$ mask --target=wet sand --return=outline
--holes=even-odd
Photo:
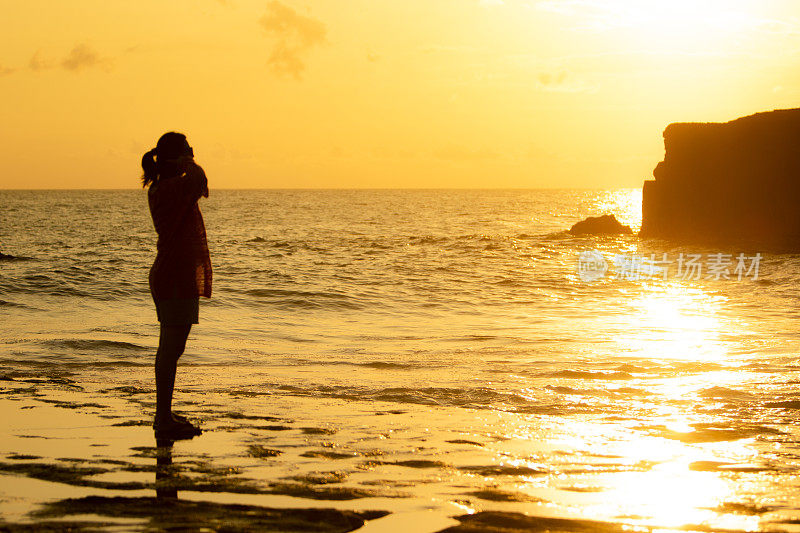
[[[387,509],[404,507],[393,502],[410,497],[403,489],[414,481],[373,479],[348,484],[354,464],[357,472],[368,475],[383,455],[377,449],[343,450],[326,439],[337,432],[329,427],[309,427],[286,417],[228,411],[196,417],[187,401],[181,411],[201,422],[206,433],[194,439],[173,442],[155,441],[151,426],[152,390],[130,386],[89,391],[65,374],[44,377],[22,373],[0,375],[0,416],[4,421],[0,465],[0,531],[142,529],[154,530],[191,529],[274,531],[353,531],[377,520],[375,531],[408,530],[409,520],[423,530],[437,530],[455,521],[425,509],[405,509],[398,521]],[[426,468],[412,463],[405,468]]]
[[[104,386],[101,379],[83,379],[67,372],[43,374],[29,371],[0,375],[0,415],[5,422],[0,439],[0,529],[10,531],[45,530],[148,530],[191,529],[274,531],[456,532],[575,531],[693,531],[798,530],[799,522],[791,512],[782,512],[778,501],[729,501],[706,511],[718,525],[696,522],[650,526],[640,516],[617,514],[612,521],[587,519],[587,511],[602,505],[611,481],[627,476],[649,476],[659,463],[588,451],[574,443],[515,439],[503,414],[484,412],[473,415],[498,431],[441,432],[438,418],[451,417],[451,411],[397,404],[230,392],[224,396],[178,387],[176,410],[201,422],[205,434],[192,440],[156,444],[151,429],[154,390],[144,385]],[[759,476],[765,465],[696,460],[688,470],[723,476]],[[735,438],[714,427],[697,427],[690,438],[682,434],[666,436],[681,445],[688,441],[717,442]],[[135,383],[147,383],[148,369],[134,369]],[[652,501],[667,496],[654,488]],[[721,526],[727,516],[731,527]]]

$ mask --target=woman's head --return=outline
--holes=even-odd
[[[169,132],[161,136],[155,148],[145,153],[142,159],[142,166],[144,173],[142,178],[143,188],[163,177],[167,177],[178,174],[181,169],[179,159],[185,157],[193,157],[193,151],[184,134]]]

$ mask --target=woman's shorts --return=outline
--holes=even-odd
[[[199,323],[199,298],[186,298],[184,299],[160,299],[154,300],[158,319],[162,325],[180,325],[195,324]]]

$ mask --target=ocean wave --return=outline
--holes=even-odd
[[[545,389],[564,395],[575,395],[614,398],[628,396],[648,396],[653,394],[645,390],[627,387],[623,387],[614,389],[582,389],[562,386],[546,385]]]
[[[675,431],[664,426],[646,426],[641,428],[651,435],[687,443],[702,443],[723,442],[769,435],[782,435],[783,432],[772,427],[756,424],[738,424],[734,422],[728,424],[692,424],[692,430],[684,432]]]
[[[658,376],[674,376],[681,373],[689,374],[718,371],[727,369],[726,365],[705,361],[680,361],[656,362],[648,360],[644,360],[633,363],[625,363],[615,367],[614,371],[623,373],[634,374],[646,374]],[[741,368],[746,368],[746,365]]]
[[[32,257],[18,256],[7,254],[0,253],[0,261],[24,261],[33,259]]]
[[[717,386],[698,391],[698,396],[708,399],[726,400],[741,399],[750,399],[754,398],[752,393]]]
[[[39,310],[24,304],[8,301],[0,300],[0,308],[6,307],[7,308],[16,308],[34,310]]]
[[[516,393],[497,390],[486,387],[469,388],[429,387],[420,388],[404,387],[371,388],[347,386],[304,386],[281,384],[262,384],[258,389],[218,391],[234,395],[245,394],[250,396],[271,395],[277,392],[295,396],[324,397],[350,401],[385,402],[431,406],[489,410],[544,415],[558,415],[608,413],[608,406],[596,406],[572,402],[546,403],[531,397]]]
[[[294,240],[290,241],[278,239],[267,238],[258,236],[244,240],[244,244],[263,244],[269,247],[277,248],[285,253],[290,254],[297,250],[305,250],[321,252],[329,251],[327,247],[319,247],[310,242],[303,240]],[[240,241],[234,240],[230,243],[235,245],[243,241]]]
[[[371,398],[378,401],[388,401],[400,403],[412,403],[426,405],[445,405],[463,407],[484,408],[505,405],[511,407],[517,406],[526,407],[532,404],[530,399],[518,394],[502,392],[487,387],[471,388],[428,387],[424,388],[391,387],[375,391],[370,394]]]
[[[40,341],[39,344],[51,347],[64,348],[81,351],[115,351],[119,350],[132,351],[152,351],[153,348],[123,341],[117,341],[98,339],[52,339],[50,340]]]
[[[400,363],[379,361],[373,361],[375,362],[357,363],[356,362],[356,366],[385,370],[407,370],[420,368],[421,365],[404,363]]]
[[[338,361],[333,362],[326,362],[325,364],[354,366],[366,368],[370,368],[380,370],[408,370],[424,368],[430,368],[434,365],[428,365],[412,363],[403,363],[384,361],[358,362]],[[319,364],[319,362],[313,362],[313,364]]]
[[[283,334],[278,333],[274,335],[275,338],[283,340],[294,343],[313,343],[318,342],[317,340],[308,338],[300,337],[295,335]]]
[[[448,342],[477,341],[488,341],[500,339],[501,337],[493,335],[469,334],[464,336],[446,338],[441,340]]]
[[[547,373],[545,376],[559,378],[577,379],[598,380],[624,380],[633,379],[634,376],[627,372],[614,371],[610,372],[596,371],[568,370],[563,370]]]
[[[104,369],[110,369],[130,367],[152,367],[154,361],[150,360],[146,361],[124,360],[105,361],[99,360],[86,361],[66,359],[61,356],[29,358],[0,359],[0,367],[6,367],[15,369],[24,368],[31,368],[63,372],[68,370],[73,371]],[[180,363],[184,366],[203,366],[196,363]]]
[[[60,296],[85,297],[91,297],[92,293],[77,286],[80,282],[76,283],[74,279],[67,277],[52,276],[43,274],[34,274],[13,279],[9,278],[4,280],[0,288],[3,292],[11,294],[28,294]],[[88,282],[83,282],[84,286],[89,287]],[[97,291],[97,294],[105,294],[101,291]]]
[[[270,303],[283,308],[309,309],[363,309],[365,305],[357,301],[352,297],[345,294],[332,292],[294,290],[262,288],[246,289],[239,292],[255,299],[253,303]]]
[[[446,235],[420,235],[408,237],[405,244],[411,246],[417,246],[436,245],[446,248],[454,248],[484,250],[500,249],[506,244],[511,245],[520,240],[534,240],[542,238],[542,235],[537,235],[524,233],[514,234],[513,235],[501,233],[497,234],[476,234]]]
[[[295,358],[291,358],[291,366],[353,366],[363,368],[370,368],[380,370],[406,370],[426,368],[435,368],[441,365],[432,365],[425,362],[415,363],[387,361],[370,361],[364,362],[340,360],[326,360]]]
[[[770,408],[793,409],[800,409],[800,400],[785,400],[787,401],[769,402],[764,404],[764,407]]]
[[[501,278],[500,280],[493,282],[494,285],[516,287],[526,286],[530,284],[527,280],[524,280],[518,277],[509,278],[511,277],[507,277],[505,278]]]
[[[274,240],[261,237],[256,237],[245,241],[248,243],[268,243],[272,247],[279,248],[283,248],[304,247],[306,243],[300,242],[292,242],[281,240]]]
[[[413,236],[408,238],[408,245],[424,245],[441,244],[447,242],[449,242],[450,238],[445,236],[439,236],[428,235],[424,236]]]
[[[348,299],[349,298],[345,295],[337,293],[313,291],[308,291],[259,288],[261,289],[247,289],[243,291],[246,294],[253,296],[265,298],[278,297],[294,297],[317,298]]]
[[[505,465],[499,464],[497,465],[469,465],[456,467],[461,471],[486,477],[509,476],[534,476],[543,475],[549,473],[549,469],[543,466],[538,466],[534,467],[526,465]]]
[[[556,231],[556,232],[549,233],[543,236],[543,240],[566,240],[571,239],[574,237],[569,231],[565,229],[565,230]]]

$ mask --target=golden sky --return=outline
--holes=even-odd
[[[678,121],[723,121],[754,112],[800,106],[800,2],[791,0],[161,0],[0,0],[0,188],[128,188],[138,186],[141,156],[167,130],[184,132],[215,188],[370,187],[639,187],[663,155],[661,132],[668,123]]]

